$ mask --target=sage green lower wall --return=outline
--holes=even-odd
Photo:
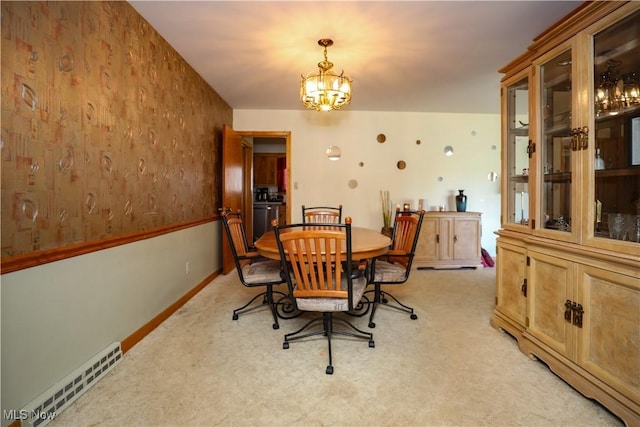
[[[1,276],[1,350],[2,410],[19,409],[83,364],[111,343],[126,338],[196,286],[209,275],[221,268],[221,223],[217,221],[150,239],[7,274]],[[8,425],[10,421],[2,419],[2,426]],[[184,266],[189,262],[189,274]]]

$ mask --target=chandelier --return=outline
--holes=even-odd
[[[324,60],[318,63],[318,71],[309,73],[305,76],[301,74],[300,94],[300,98],[307,109],[311,109],[319,111],[328,111],[341,109],[344,105],[348,105],[351,100],[351,79],[342,72],[339,75],[331,70],[334,64],[327,59],[327,47],[332,46],[334,42],[330,39],[319,39],[318,44],[324,48]]]
[[[595,92],[596,104],[596,111],[598,115],[606,113],[609,115],[615,115],[630,108],[634,108],[640,104],[640,90],[635,72],[630,72],[618,78],[618,68],[623,62],[610,59],[605,64],[607,68],[605,72],[601,74],[601,81]]]

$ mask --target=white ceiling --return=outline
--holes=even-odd
[[[345,109],[365,111],[488,113],[499,113],[499,83],[501,76],[497,70],[525,51],[535,37],[582,3],[576,1],[199,1],[129,1],[132,5],[220,95],[234,109],[303,109],[299,96],[300,75],[317,69],[317,63],[323,59],[323,50],[316,42],[321,38],[332,38],[335,44],[327,50],[336,71],[344,70],[353,80],[353,100]]]

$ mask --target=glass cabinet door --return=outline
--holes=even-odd
[[[505,159],[506,168],[503,172],[506,177],[506,194],[508,194],[506,202],[506,217],[503,221],[507,224],[516,224],[528,226],[529,222],[529,154],[530,141],[529,134],[529,80],[527,76],[506,87],[504,106],[507,123],[504,124],[506,129],[505,142]]]
[[[593,40],[593,68],[594,134],[594,147],[589,152],[592,159],[588,164],[594,172],[586,176],[593,176],[593,198],[588,201],[594,205],[593,226],[589,229],[597,239],[614,239],[620,241],[640,242],[640,88],[638,79],[640,75],[640,10],[632,14],[594,35]]]
[[[570,49],[545,62],[539,67],[539,80],[540,90],[539,94],[538,114],[541,131],[539,139],[539,150],[537,154],[540,165],[539,193],[540,201],[540,224],[538,228],[571,233],[573,208],[572,203],[572,183],[574,170],[572,156],[572,138],[571,131],[572,109],[572,53]]]

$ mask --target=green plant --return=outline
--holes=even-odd
[[[387,190],[381,190],[380,193],[381,204],[383,217],[383,224],[384,228],[390,228],[391,224],[392,206],[389,191]]]

